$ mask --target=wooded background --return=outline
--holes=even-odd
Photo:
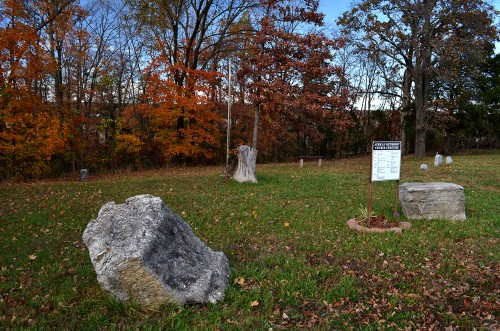
[[[277,162],[291,160],[300,155],[319,155],[333,157],[368,153],[372,140],[403,140],[404,152],[420,157],[432,152],[451,153],[464,148],[500,148],[500,57],[495,52],[495,43],[498,39],[498,12],[484,0],[355,0],[351,9],[338,19],[336,25],[325,24],[323,14],[318,11],[319,0],[109,0],[89,1],[63,0],[0,0],[0,178],[33,178],[51,176],[84,168],[101,171],[129,168],[137,169],[175,164],[222,163],[225,157],[228,93],[228,66],[232,65],[231,132],[231,151],[243,143],[258,149],[258,162]]]

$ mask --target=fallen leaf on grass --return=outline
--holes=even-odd
[[[290,225],[291,224],[287,222],[285,223],[284,224],[285,227],[289,227]]]
[[[259,305],[260,304],[259,301],[253,301],[250,303],[250,307],[255,307]]]
[[[37,256],[33,254],[34,255],[29,255],[29,259],[33,261],[34,260],[38,257]]]
[[[237,285],[243,286],[245,283],[245,279],[242,277],[235,279],[234,284],[239,284]]]

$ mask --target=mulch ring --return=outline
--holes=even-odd
[[[403,229],[407,229],[411,227],[411,223],[407,222],[395,222],[388,220],[385,216],[381,215],[380,216],[372,217],[369,227],[368,224],[368,219],[358,220],[355,217],[347,221],[349,228],[353,229],[359,232],[374,233],[393,232],[397,233],[401,233]]]

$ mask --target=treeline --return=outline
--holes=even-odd
[[[225,159],[228,101],[231,109],[231,150],[244,143],[258,149],[259,161],[287,161],[299,155],[337,156],[354,153],[365,153],[373,139],[404,139],[408,153],[415,148],[416,131],[420,130],[415,92],[407,88],[416,86],[414,78],[407,78],[383,48],[377,52],[346,17],[342,24],[351,31],[338,32],[326,26],[316,0],[140,0],[79,2],[75,0],[2,0],[0,18],[0,177],[29,178],[49,176],[85,168],[95,171],[107,171],[126,167],[136,169],[170,164],[219,163]],[[475,58],[459,58],[432,56],[428,85],[426,128],[428,148],[498,147],[499,132],[498,93],[498,57],[493,56],[492,45],[497,34],[493,27],[493,10],[484,6],[471,9],[486,15],[485,21],[470,29],[489,28],[476,36]],[[461,41],[473,40],[466,36],[453,42],[456,51]],[[440,37],[456,36],[458,29]],[[400,1],[370,1],[381,4]],[[451,53],[451,48],[442,48],[442,52]],[[354,9],[351,18],[360,17]],[[373,40],[381,46],[383,39]]]
[[[351,10],[344,13],[338,21],[341,35],[349,39],[349,47],[344,50],[343,67],[366,116],[362,117],[365,132],[369,131],[372,123],[379,121],[380,116],[388,120],[380,122],[386,137],[397,135],[398,130],[406,152],[414,153],[416,157],[424,157],[428,148],[443,152],[469,147],[473,141],[478,146],[498,147],[499,131],[498,64],[499,58],[493,54],[494,44],[498,37],[495,21],[498,22],[498,12],[485,0],[355,0]],[[375,102],[379,103],[379,108],[387,111],[370,116]]]

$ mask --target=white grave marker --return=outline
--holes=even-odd
[[[436,153],[434,164],[435,168],[436,167],[442,166],[443,160],[442,155],[441,155],[438,153]]]

